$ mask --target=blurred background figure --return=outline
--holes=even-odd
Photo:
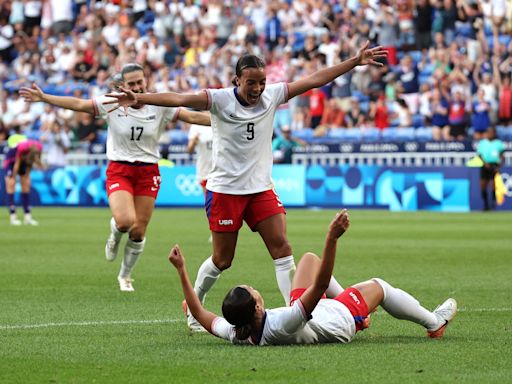
[[[477,147],[477,153],[483,162],[480,172],[480,178],[481,194],[485,211],[496,209],[496,195],[495,176],[499,171],[500,167],[504,160],[503,154],[505,150],[504,144],[501,140],[497,139],[495,129],[492,127],[486,131],[486,138],[480,141]],[[491,199],[489,199],[488,186],[491,185]]]
[[[16,181],[19,175],[21,187],[21,197],[24,213],[24,218],[23,223],[27,225],[38,225],[38,222],[33,219],[31,214],[30,199],[30,193],[31,183],[30,172],[33,167],[43,168],[41,160],[42,144],[37,141],[27,139],[18,143],[14,148],[9,149],[4,160],[3,167],[6,189],[7,205],[9,212],[10,225],[20,226],[22,223],[18,218],[16,213],[15,198]]]

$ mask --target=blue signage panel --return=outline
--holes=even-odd
[[[419,168],[364,166],[317,166],[275,165],[272,173],[277,193],[285,206],[355,207],[360,208],[387,209],[396,211],[409,210],[422,210],[460,212],[482,209],[483,205],[481,197],[478,168],[458,167],[425,167]],[[108,201],[105,189],[105,166],[70,166],[63,168],[44,171],[33,170],[31,197],[33,205],[97,206],[106,206]],[[197,180],[194,167],[161,167],[162,183],[157,202],[158,206],[195,206],[202,207],[204,203],[203,191]],[[505,167],[501,171],[506,190],[505,202],[497,210],[512,210],[512,167]],[[0,201],[5,203],[5,188],[3,176],[0,180]],[[18,183],[16,191],[16,203],[20,204],[20,188]]]

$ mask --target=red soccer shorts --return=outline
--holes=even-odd
[[[349,287],[340,294],[333,299],[340,302],[346,306],[349,310],[353,316],[356,326],[356,330],[359,331],[364,329],[368,327],[368,322],[364,320],[368,317],[368,307],[360,292],[354,287]]]
[[[159,171],[158,164],[140,163],[134,163],[111,161],[107,168],[106,174],[107,178],[106,185],[107,195],[109,196],[114,192],[122,190],[128,192],[134,196],[149,196],[156,199],[160,187],[161,179]]]
[[[356,327],[356,331],[359,331],[368,328],[368,322],[364,320],[368,317],[368,307],[360,292],[355,288],[349,287],[333,299],[345,305],[352,315],[354,319]],[[306,290],[306,288],[296,288],[291,291],[290,296],[290,306],[292,306],[294,302],[302,296]],[[325,293],[322,298],[326,298]]]
[[[298,300],[304,293],[307,289],[305,288],[296,288],[292,290],[290,294],[290,301],[289,306],[292,306],[296,300]],[[322,297],[322,299],[325,299],[326,297],[325,293]]]
[[[276,193],[272,190],[269,190],[261,192],[247,195],[235,195],[219,193],[207,191],[205,207],[211,231],[220,232],[235,232],[240,229],[244,220],[254,232],[257,224],[265,219],[278,214],[286,212]]]

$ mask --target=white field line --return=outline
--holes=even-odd
[[[87,326],[97,326],[120,325],[145,324],[166,324],[180,322],[185,321],[185,318],[181,319],[177,319],[135,320],[101,321],[68,322],[52,323],[30,324],[1,325],[0,326],[0,330],[10,330],[27,329],[46,328],[57,327],[80,326],[80,327]]]
[[[24,324],[0,325],[0,331],[5,330],[16,330],[45,328],[78,326],[82,327],[87,326],[99,326],[120,325],[145,324],[149,325],[156,324],[167,324],[185,321],[184,317],[183,319],[166,319],[144,320],[131,320],[97,321],[71,322],[48,323],[34,324]],[[458,312],[476,313],[495,312],[512,312],[512,308],[460,308]],[[375,313],[379,315],[379,312]]]

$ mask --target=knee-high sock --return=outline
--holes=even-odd
[[[6,196],[7,201],[6,201],[9,212],[12,215],[16,213],[16,208],[14,200],[14,194],[7,193]]]
[[[222,272],[213,262],[211,255],[203,262],[198,271],[196,280],[194,285],[194,289],[199,299],[203,303],[206,295],[211,288],[215,283],[219,277]]]
[[[136,242],[130,239],[128,239],[125,246],[124,252],[124,256],[119,274],[120,277],[129,277],[139,257],[143,251],[145,245],[146,239],[145,239],[140,242]]]
[[[22,193],[21,196],[22,203],[25,215],[26,214],[30,214],[31,211],[30,206],[30,194],[28,193]]]
[[[328,298],[333,298],[341,294],[344,290],[344,289],[338,282],[333,275],[331,277],[328,288],[325,293]]]
[[[407,320],[414,322],[423,326],[429,330],[433,330],[438,329],[441,324],[439,320],[433,312],[429,311],[422,306],[421,305],[418,300],[408,293],[400,289],[392,287],[390,284],[379,278],[372,279],[377,282],[383,288],[384,294],[384,298],[381,305],[385,310],[395,318]]]
[[[285,301],[286,305],[288,305],[290,301],[290,296],[293,277],[296,270],[293,254],[289,256],[285,257],[274,260],[275,270],[276,277],[279,289]]]
[[[110,224],[111,232],[113,235],[116,241],[119,241],[125,232],[121,232],[117,227],[117,225],[113,217],[112,217],[110,221]]]

